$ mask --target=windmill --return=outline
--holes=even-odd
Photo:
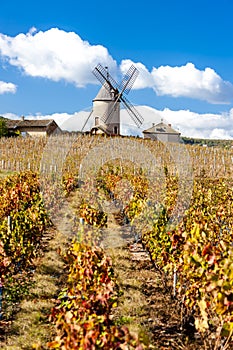
[[[109,135],[120,135],[120,103],[122,102],[134,123],[139,127],[140,127],[143,121],[143,118],[140,114],[126,97],[126,96],[130,91],[139,73],[136,67],[132,65],[123,78],[122,82],[119,85],[110,74],[107,67],[104,67],[99,63],[92,72],[101,83],[102,87],[93,101],[93,108],[83,126],[82,132],[91,116],[94,117],[94,125],[91,130],[92,133],[105,133]]]

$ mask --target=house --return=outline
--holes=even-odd
[[[44,136],[48,136],[62,133],[62,130],[60,129],[55,121],[51,119],[32,120],[28,120],[23,117],[20,117],[22,118],[18,120],[14,120],[6,119],[6,126],[8,130],[9,134],[20,134],[23,136],[29,136],[33,137]]]
[[[165,124],[162,119],[161,122],[157,124],[153,123],[151,128],[150,126],[150,128],[143,131],[143,135],[145,139],[160,140],[158,141],[166,142],[170,142],[179,143],[180,141],[180,132],[179,132],[175,130],[171,127],[171,124]]]

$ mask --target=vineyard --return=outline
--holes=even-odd
[[[25,345],[25,349],[183,349],[233,349],[233,247],[232,243],[233,211],[233,149],[169,144],[135,138],[112,138],[66,135],[43,139],[16,138],[0,139],[0,272],[0,330],[6,339],[2,348],[7,349],[7,332],[4,325],[13,324],[22,300],[29,298],[33,276],[37,268],[37,263],[43,254],[46,238],[53,228],[67,237],[66,249],[57,249],[64,264],[63,281],[46,322],[54,327],[46,343],[32,341],[31,347]],[[131,331],[127,313],[121,316],[121,322],[116,317],[125,292],[117,272],[117,260],[113,263],[112,251],[120,248],[124,251],[133,246],[140,246],[148,260],[146,268],[154,271],[157,280],[148,282],[160,286],[162,293],[176,311],[176,326],[179,331],[179,341],[153,335],[157,329],[156,320],[152,320],[148,336]],[[142,259],[137,265],[143,265]]]

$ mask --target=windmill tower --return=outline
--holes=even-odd
[[[100,82],[101,82],[102,86],[97,95],[93,101],[93,108],[87,119],[83,125],[82,132],[91,116],[94,117],[94,125],[91,130],[91,133],[98,134],[105,133],[109,135],[120,135],[120,103],[122,102],[134,123],[139,127],[140,127],[143,121],[143,118],[130,102],[126,98],[125,94],[128,94],[132,87],[139,73],[137,69],[132,65],[122,80],[121,84],[118,84],[109,73],[107,67],[103,67],[100,63],[93,71],[93,73]]]

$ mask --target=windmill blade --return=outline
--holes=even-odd
[[[124,77],[121,84],[121,90],[119,93],[117,89],[115,92],[115,101],[112,108],[110,112],[106,111],[102,118],[101,118],[104,123],[109,122],[112,118],[114,110],[115,110],[116,104],[119,101],[123,101],[124,98],[122,96],[124,92],[128,94],[134,83],[139,73],[139,72],[135,66],[131,65],[131,66]],[[139,121],[141,117],[142,118],[136,110],[133,113],[135,114],[134,118]],[[126,101],[130,107],[127,107],[132,109],[134,108],[130,103],[129,101]],[[137,122],[134,119],[135,123]]]
[[[118,95],[118,96],[114,102],[110,111],[107,110],[101,118],[101,120],[105,123],[110,123],[110,122],[112,119],[117,106],[117,103],[119,103],[120,97],[120,95]]]
[[[127,95],[130,91],[139,73],[138,69],[133,65],[131,65],[131,66],[123,78],[120,89],[122,95],[124,91]]]
[[[107,69],[105,68],[100,64],[99,64],[94,68],[93,73],[97,79],[101,82],[101,84],[105,86],[106,90],[107,89],[109,88],[114,90],[115,92],[118,91],[119,87],[119,86],[117,83],[109,73]]]
[[[93,109],[88,116],[81,130],[82,133],[87,124],[93,112]]]
[[[120,98],[122,99],[121,100],[125,106],[127,111],[129,114],[131,118],[138,127],[140,127],[142,124],[144,120],[144,119],[141,115],[130,102],[131,101],[127,100],[125,96]]]

